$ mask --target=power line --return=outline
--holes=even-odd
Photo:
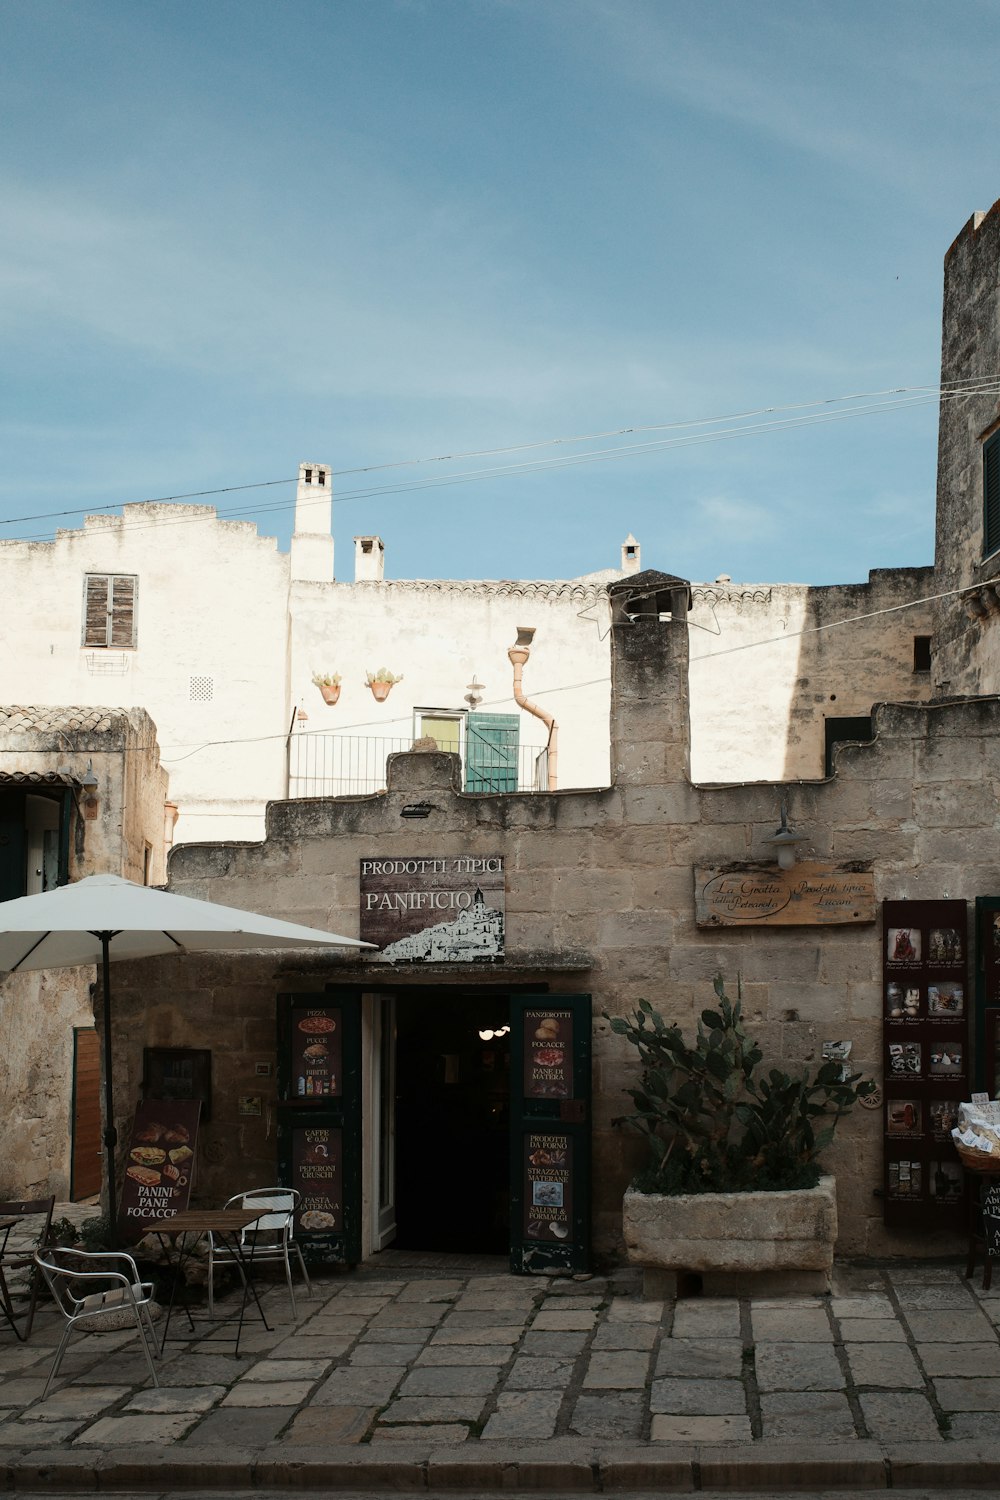
[[[624,445],[597,453],[528,461],[519,465],[503,465],[438,479],[431,478],[413,485],[379,486],[329,496],[336,503],[528,472],[534,473],[584,462],[602,461],[729,438],[896,410],[928,403],[998,392],[1000,381],[1000,375],[946,383],[940,386],[903,386],[779,406],[771,406],[704,418],[618,428],[590,434],[554,438],[481,450],[470,450],[330,472],[338,477],[484,457],[652,432],[711,427],[726,422],[748,423],[751,418],[809,411],[811,416],[739,426],[712,433],[692,432],[687,436],[650,443]],[[0,526],[85,514],[102,514],[132,504],[167,504],[297,483],[292,477],[92,506],[88,505],[0,519]],[[219,510],[209,517],[184,517],[173,523],[137,522],[129,525],[189,524],[228,515],[250,515],[290,509],[294,500],[276,506]],[[874,405],[827,413],[823,408],[870,400]],[[14,540],[45,540],[40,534]],[[903,401],[881,399],[904,396]],[[325,496],[310,503],[325,503]]]
[[[838,412],[813,412],[809,415],[691,434],[650,443],[632,444],[581,454],[526,461],[520,464],[498,466],[401,484],[377,486],[318,497],[303,505],[333,503],[385,497],[532,473],[540,473],[586,464],[611,461],[713,442],[846,420],[925,405],[938,398],[935,392]],[[162,519],[123,519],[116,532],[180,525],[188,525],[286,511],[297,505],[292,499],[277,505],[214,510],[209,514]],[[45,533],[10,540],[26,542],[47,540]],[[941,400],[952,400],[971,392],[941,392]],[[1000,387],[999,383],[973,392],[994,394]],[[256,487],[293,482],[289,481],[267,481]]]

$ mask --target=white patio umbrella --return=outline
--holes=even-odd
[[[373,948],[372,944],[239,909],[149,888],[110,874],[92,876],[46,892],[0,902],[0,971],[10,972],[100,964],[103,988],[103,1039],[105,1090],[105,1132],[110,1226],[114,1237],[117,1212],[111,1030],[110,962],[170,954],[272,949]]]

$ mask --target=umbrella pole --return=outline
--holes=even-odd
[[[98,934],[102,946],[103,1022],[105,1086],[105,1124],[104,1137],[108,1193],[109,1242],[112,1249],[117,1248],[117,1219],[116,1156],[117,1134],[114,1112],[110,977],[110,957],[109,950],[112,931],[103,931]]]

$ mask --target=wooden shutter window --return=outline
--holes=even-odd
[[[84,646],[100,648],[115,647],[133,647],[135,643],[135,615],[136,577],[127,575],[87,575],[86,582],[84,634]]]
[[[996,434],[985,444],[983,452],[984,504],[984,527],[983,548],[984,556],[988,555],[1000,548],[1000,434]]]
[[[135,638],[135,615],[134,611],[135,597],[135,578],[128,576],[116,576],[111,579],[112,591],[110,611],[110,645],[114,647],[133,647]]]
[[[86,582],[85,622],[84,645],[90,647],[103,647],[107,645],[107,623],[110,579],[102,575],[88,575]]]

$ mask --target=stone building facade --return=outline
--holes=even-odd
[[[99,873],[114,873],[141,883],[162,883],[166,877],[165,805],[168,779],[159,762],[154,725],[145,712],[97,708],[1,707],[0,712],[0,886],[5,900]],[[6,975],[0,981],[0,1098],[3,1104],[3,1128],[0,1132],[0,1198],[32,1197],[54,1191],[62,1199],[83,1195],[74,1191],[74,1103],[85,1118],[83,1128],[92,1128],[99,1113],[96,1071],[83,1065],[82,1054],[94,1029],[90,969]],[[86,1181],[100,1181],[93,1160],[75,1164]]]
[[[936,591],[942,594],[935,629],[934,687],[939,696],[998,693],[1000,685],[1000,437],[1000,201],[987,212],[972,215],[945,256],[939,435],[935,569]],[[993,494],[986,495],[988,473]]]
[[[689,780],[688,585],[666,575],[646,573],[612,586],[612,781],[606,789],[492,796],[463,793],[454,758],[434,753],[395,756],[385,795],[277,803],[269,808],[267,838],[259,845],[217,844],[177,848],[171,859],[171,888],[353,934],[358,931],[360,860],[432,854],[503,854],[506,868],[506,958],[489,975],[472,965],[384,965],[364,959],[175,960],[133,967],[119,986],[117,1077],[123,1117],[134,1102],[143,1045],[211,1046],[218,1083],[201,1188],[211,1198],[275,1175],[273,1087],[259,1119],[239,1118],[235,1100],[254,1088],[255,1067],[275,1061],[275,1000],[280,990],[321,992],[329,982],[415,995],[430,1025],[433,1006],[516,989],[592,995],[594,1019],[593,1170],[595,1244],[612,1254],[620,1245],[622,1191],[636,1162],[636,1142],[611,1123],[622,1111],[635,1059],[603,1017],[624,1014],[643,996],[687,1028],[711,998],[711,980],[721,971],[733,990],[740,983],[747,1015],[768,1056],[789,1067],[817,1061],[823,1041],[836,1036],[853,1042],[852,1064],[880,1079],[883,1019],[879,925],[700,929],[696,921],[694,870],[768,858],[783,791],[791,820],[805,838],[802,856],[872,872],[876,899],[972,897],[1000,889],[991,812],[983,813],[981,786],[1000,776],[1000,706],[993,700],[953,704],[888,704],[874,707],[872,742],[841,747],[830,780],[721,787],[696,786]],[[955,1247],[949,1236],[889,1232],[882,1223],[882,1112],[859,1110],[845,1123],[828,1160],[839,1178],[840,1254],[934,1254]],[[416,803],[431,805],[419,826],[401,814]],[[379,1150],[371,1135],[362,1144],[369,1172]]]

